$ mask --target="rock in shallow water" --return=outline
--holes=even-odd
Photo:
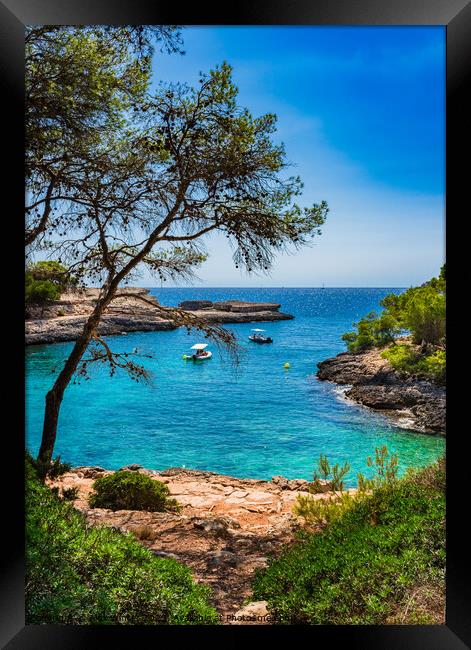
[[[436,433],[445,434],[446,424],[446,390],[445,386],[412,377],[402,377],[393,369],[387,360],[382,359],[380,350],[375,349],[360,353],[343,353],[319,363],[317,375],[318,379],[352,386],[345,393],[346,397],[367,407],[386,412],[392,416],[396,411],[399,418],[405,409],[410,415],[407,421],[402,418],[404,428],[427,433]]]

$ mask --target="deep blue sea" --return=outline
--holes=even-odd
[[[153,375],[150,385],[138,384],[122,373],[111,378],[104,368],[92,370],[92,379],[68,387],[63,401],[55,453],[75,465],[100,465],[113,470],[130,463],[138,463],[148,468],[162,469],[174,466],[209,470],[241,477],[269,478],[276,474],[309,479],[320,454],[326,454],[333,462],[351,462],[350,484],[355,483],[356,473],[365,470],[365,459],[380,445],[386,444],[389,450],[398,453],[400,468],[425,465],[444,452],[444,438],[405,431],[390,423],[387,418],[345,400],[338,386],[315,379],[316,363],[345,350],[341,334],[351,329],[353,322],[372,310],[379,310],[379,302],[385,294],[403,290],[388,288],[282,289],[226,289],[151,289],[163,305],[176,305],[184,299],[271,301],[282,303],[281,310],[294,315],[294,320],[270,323],[228,325],[240,340],[243,350],[241,363],[236,367],[212,346],[213,359],[197,364],[181,360],[192,344],[203,341],[196,332],[189,335],[182,329],[169,332],[132,333],[108,338],[114,351],[132,351],[135,347],[154,358],[142,360]],[[27,445],[34,453],[38,449],[44,410],[44,396],[54,381],[54,374],[71,349],[72,343],[28,347],[26,353],[26,403]],[[274,340],[272,345],[259,346],[246,340],[252,327],[264,327]]]

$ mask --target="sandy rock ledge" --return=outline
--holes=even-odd
[[[210,472],[173,468],[160,472],[144,469],[137,464],[125,467],[146,474],[166,484],[172,497],[183,507],[180,513],[158,513],[138,511],[115,511],[89,508],[88,499],[95,479],[111,472],[99,467],[77,467],[53,481],[52,485],[64,488],[78,487],[78,495],[73,505],[83,512],[91,524],[111,526],[121,531],[133,532],[142,543],[158,556],[170,557],[190,566],[196,580],[209,585],[213,591],[213,602],[224,624],[265,624],[270,622],[263,619],[263,606],[252,604],[246,608],[244,604],[251,593],[251,582],[256,569],[265,566],[269,557],[278,554],[283,544],[292,542],[299,523],[291,512],[298,494],[306,494],[310,484],[303,479],[293,480],[277,477],[270,481],[235,478]],[[256,621],[243,621],[240,616],[256,616]],[[328,491],[313,498],[325,498],[329,496]]]
[[[56,301],[44,309],[33,306],[28,307],[25,326],[25,340],[27,345],[38,344],[46,344],[76,340],[81,333],[86,319],[92,311],[99,294],[99,289],[86,289],[73,293],[63,294],[60,300]],[[107,309],[98,328],[99,333],[106,336],[123,334],[136,331],[162,331],[176,329],[175,324],[156,309],[158,302],[148,289],[140,288],[127,288],[118,292],[118,296]],[[234,300],[221,302],[201,301],[183,301],[179,307],[211,323],[227,324],[234,323],[273,321],[293,319],[293,316],[279,311],[280,305],[275,303],[251,303]],[[120,292],[127,295],[119,297]]]

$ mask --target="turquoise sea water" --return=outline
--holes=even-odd
[[[385,294],[402,289],[220,289],[152,289],[162,305],[176,305],[183,299],[235,299],[280,302],[282,311],[295,315],[295,320],[271,323],[227,325],[239,337],[243,350],[241,364],[236,368],[211,345],[213,359],[198,364],[182,361],[182,354],[202,337],[183,331],[135,333],[109,338],[114,351],[132,351],[136,346],[140,353],[154,355],[143,361],[154,377],[150,385],[137,384],[124,374],[110,378],[105,368],[93,370],[91,380],[68,387],[62,407],[55,453],[75,465],[95,464],[114,469],[133,462],[155,470],[175,466],[215,471],[241,477],[266,478],[279,474],[292,478],[309,478],[320,453],[326,454],[332,461],[351,463],[350,484],[355,482],[356,472],[365,470],[365,459],[381,444],[398,453],[401,467],[425,465],[444,452],[444,440],[440,437],[408,432],[393,425],[383,416],[346,401],[337,386],[315,379],[316,363],[345,350],[340,334],[351,329],[352,322],[379,306],[379,302]],[[44,409],[44,395],[54,381],[54,374],[72,347],[71,343],[27,347],[26,355],[26,403],[27,445],[34,453],[38,449]],[[247,340],[251,327],[264,327],[274,340],[272,345],[259,346]],[[283,369],[284,362],[290,362],[290,370]]]

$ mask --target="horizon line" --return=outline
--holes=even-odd
[[[187,290],[210,289],[406,289],[406,286],[351,286],[272,286],[268,287],[246,286],[168,286],[152,286],[148,285],[141,288],[154,289],[183,289]]]

